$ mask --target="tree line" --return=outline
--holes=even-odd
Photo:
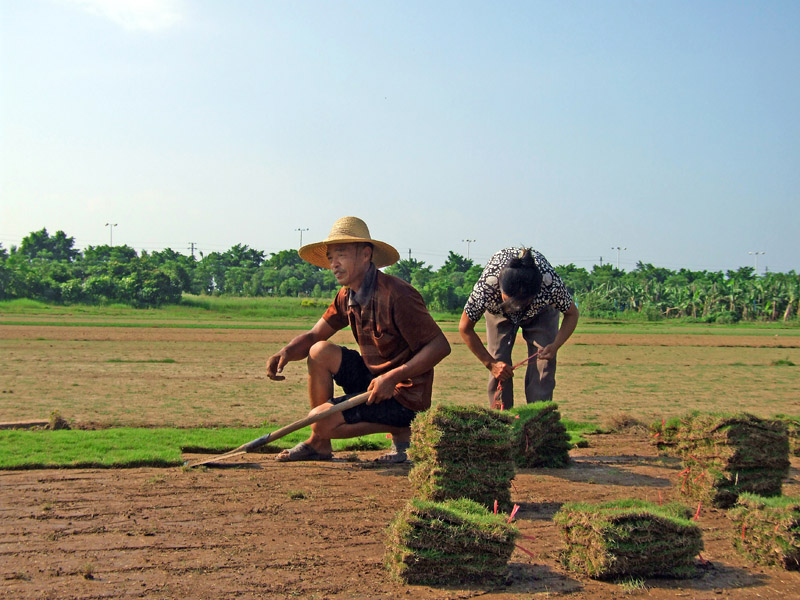
[[[60,230],[51,236],[44,228],[25,237],[19,246],[6,250],[0,244],[0,299],[28,298],[55,303],[124,303],[139,307],[152,307],[180,302],[183,293],[200,295],[332,297],[339,287],[331,272],[304,262],[293,249],[270,254],[238,244],[225,251],[190,257],[170,249],[140,253],[128,246],[92,245],[81,251],[74,247],[74,239]],[[554,266],[579,305],[582,315],[613,318],[622,313],[646,320],[680,317],[706,322],[732,323],[742,320],[790,321],[800,319],[800,276],[794,272],[757,275],[750,266],[724,272],[680,270],[674,271],[639,262],[633,270],[626,272],[608,264],[587,269],[569,265]],[[413,258],[403,259],[385,271],[406,280],[419,290],[431,311],[459,313],[484,267],[452,251],[439,269]]]

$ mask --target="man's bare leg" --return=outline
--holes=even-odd
[[[334,386],[333,377],[338,371],[341,364],[342,356],[341,349],[338,345],[324,341],[315,343],[310,349],[307,361],[308,377],[308,393],[312,411],[325,404],[333,395]],[[331,454],[332,450],[330,439],[319,435],[316,428],[312,425],[312,434],[304,443],[310,446],[320,455],[326,456]],[[278,460],[285,459],[291,450],[284,450],[277,456]]]

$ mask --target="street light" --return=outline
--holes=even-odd
[[[298,228],[294,230],[300,232],[300,247],[302,247],[303,243],[302,244],[303,233],[304,231],[308,231],[310,229],[306,228]]]
[[[618,271],[619,270],[620,262],[620,251],[626,251],[627,249],[626,247],[622,247],[616,246],[618,247],[614,247],[610,248],[617,251],[617,263],[616,267]]]
[[[760,255],[764,255],[766,251],[751,251],[747,253],[750,255],[754,255],[755,265],[755,275],[759,274],[758,273],[758,256]]]
[[[109,246],[113,248],[113,228],[117,226],[119,224],[115,223],[112,223],[108,222],[104,225],[110,228],[110,242]]]
[[[477,240],[471,239],[464,239],[461,241],[467,243],[467,259],[469,259],[470,255],[470,244],[476,241]]]

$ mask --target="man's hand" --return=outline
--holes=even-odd
[[[336,332],[325,320],[321,318],[317,322],[312,329],[295,337],[285,346],[267,360],[266,367],[267,377],[272,380],[278,381],[285,380],[284,376],[280,375],[288,362],[301,360],[307,358],[311,347],[317,342],[327,340]]]
[[[368,391],[371,391],[370,397],[365,404],[371,404],[380,403],[381,401],[393,397],[395,386],[396,385],[393,379],[384,374],[377,377],[371,381],[368,387]]]
[[[502,361],[495,361],[491,363],[490,368],[491,373],[494,378],[501,382],[513,377],[513,370],[511,366],[506,363]]]
[[[282,350],[269,358],[266,364],[267,377],[272,380],[279,381],[284,380],[285,376],[279,375],[283,370],[284,366],[289,362],[283,350]]]

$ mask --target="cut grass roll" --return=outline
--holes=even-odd
[[[413,496],[430,501],[441,501],[462,498],[468,498],[488,508],[497,501],[501,510],[511,510],[510,485],[515,473],[515,465],[512,454],[511,417],[504,413],[483,408],[439,405],[418,416],[412,424],[412,440],[409,456],[415,463],[409,475]]]
[[[695,558],[703,548],[701,532],[698,526],[689,519],[691,511],[683,505],[672,503],[662,506],[633,499],[599,504],[569,503],[564,505],[553,518],[561,530],[566,546],[561,556],[562,563],[570,570],[599,579],[610,579],[630,576],[639,577],[657,576],[682,578],[694,576],[696,568]]]
[[[739,496],[736,504],[727,514],[734,524],[732,540],[735,548],[756,564],[780,566],[788,570],[800,570],[800,497],[784,497],[765,498],[752,494],[744,493]]]
[[[505,515],[495,515],[479,504],[467,499],[451,500],[439,503],[412,498],[402,511],[398,513],[388,528],[385,564],[395,578],[410,584],[447,584],[476,582],[489,583],[502,581],[507,572],[507,566],[519,533],[515,525],[508,523]]]
[[[735,414],[703,413],[694,412],[677,420],[665,421],[656,431],[659,448],[666,453],[679,456],[683,459],[684,467],[679,483],[682,493],[699,500],[709,502],[720,509],[732,507],[740,493],[751,493],[763,496],[776,496],[781,494],[783,480],[789,473],[789,440],[786,423],[779,419],[762,419],[746,413]]]
[[[539,467],[562,468],[569,464],[570,437],[561,419],[557,404],[553,402],[539,402],[513,408],[510,413],[515,417],[512,421],[514,452],[514,459],[520,468],[535,468]]]

